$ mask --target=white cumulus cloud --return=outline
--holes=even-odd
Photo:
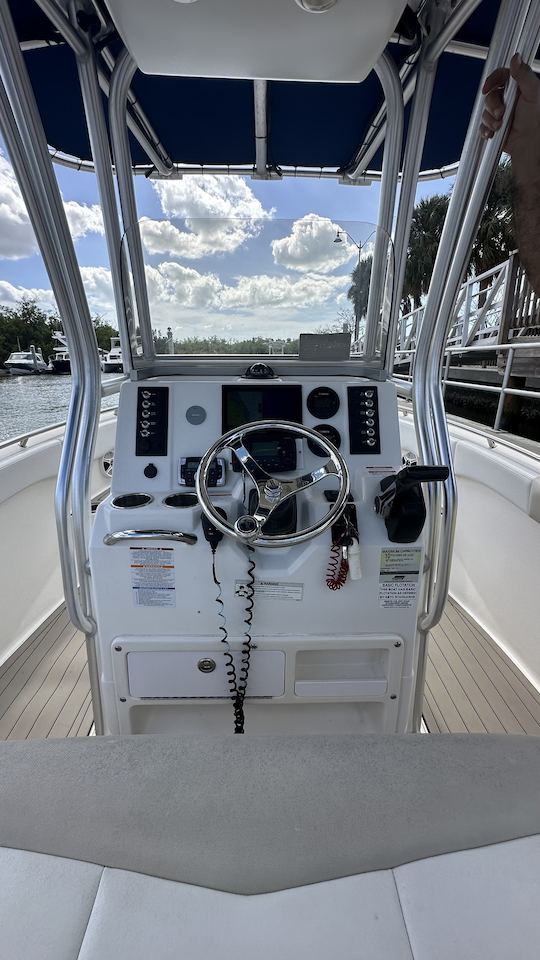
[[[350,285],[350,278],[346,276],[328,277],[310,274],[297,279],[284,276],[276,276],[261,275],[238,277],[235,286],[228,286],[223,288],[221,299],[222,305],[227,308],[255,309],[262,307],[299,307],[320,305],[334,299],[345,287]]]
[[[22,300],[35,300],[42,306],[47,309],[55,306],[55,301],[52,290],[40,288],[29,288],[18,285],[13,285],[8,281],[0,280],[0,303],[9,307],[14,307]]]
[[[16,178],[9,160],[0,152],[0,258],[16,260],[32,256],[38,251],[36,240]],[[103,233],[103,225],[100,205],[89,205],[70,200],[63,202],[72,235],[75,240],[91,233]]]
[[[143,242],[150,254],[167,254],[188,259],[197,259],[208,255],[231,252],[242,246],[247,239],[258,235],[263,222],[271,218],[274,211],[265,209],[245,180],[237,177],[197,176],[187,176],[182,180],[156,181],[153,185],[159,199],[162,211],[167,216],[183,220],[185,229],[181,229],[168,219],[158,221],[143,216],[140,224]]]
[[[308,214],[294,222],[291,232],[288,236],[273,240],[271,245],[274,261],[285,268],[303,272],[315,272],[327,274],[358,257],[358,248],[343,234],[341,243],[334,243],[340,227],[329,219],[315,214]]]

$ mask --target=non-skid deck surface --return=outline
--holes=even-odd
[[[84,637],[71,625],[64,605],[43,623],[40,628],[0,669],[0,739],[39,739],[49,737],[88,736],[93,722]]]
[[[461,733],[465,732],[482,733],[540,734],[540,694],[519,669],[491,638],[455,601],[449,598],[442,619],[432,632],[429,639],[424,709],[424,721],[430,733]]]
[[[540,694],[496,644],[453,600],[449,600],[442,620],[430,637],[424,708],[424,721],[430,733],[446,732],[455,733],[472,732],[540,734]],[[0,739],[88,736],[93,722],[84,638],[69,621],[66,611],[63,607],[49,618],[26,644],[0,668]]]

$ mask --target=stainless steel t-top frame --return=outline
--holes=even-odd
[[[73,389],[57,486],[56,511],[66,601],[72,622],[86,634],[96,733],[103,729],[95,649],[95,629],[89,585],[88,546],[90,518],[89,474],[102,394],[95,335],[76,257],[39,113],[6,0],[0,0],[0,128],[27,206],[63,322],[72,361]],[[180,369],[154,357],[150,317],[127,131],[128,126],[143,146],[158,176],[175,175],[174,167],[128,87],[137,67],[125,49],[115,61],[106,49],[100,65],[92,39],[79,25],[76,15],[81,1],[35,0],[75,52],[104,219],[118,322],[126,371],[133,376]],[[440,381],[441,365],[447,329],[482,210],[499,159],[506,132],[505,127],[488,143],[477,136],[483,100],[478,92],[426,304],[412,390],[417,433],[423,462],[446,464],[451,470],[441,498],[440,486],[430,490],[426,593],[419,627],[423,653],[416,683],[414,730],[420,728],[427,632],[441,617],[448,587],[456,508],[455,482]],[[433,0],[429,6],[430,37],[421,48],[417,60],[398,73],[392,60],[384,54],[375,67],[386,99],[375,126],[344,178],[349,181],[362,174],[386,133],[379,215],[380,236],[375,248],[366,337],[366,364],[350,361],[351,371],[367,373],[377,352],[377,336],[388,247],[383,234],[392,232],[402,141],[404,102],[414,96],[404,157],[399,205],[394,229],[395,279],[384,365],[376,375],[388,378],[391,374],[411,218],[438,58],[481,0],[461,0],[452,11],[450,0]],[[540,5],[537,0],[502,0],[484,73],[508,61],[515,50],[531,61],[539,43]],[[255,99],[258,143],[256,177],[268,176],[264,119],[266,84],[258,83]],[[136,357],[134,333],[129,321],[133,306],[123,264],[122,240],[127,239],[143,354]],[[118,209],[100,88],[108,95],[111,136],[121,217]],[[282,372],[309,372],[299,360],[275,358]],[[211,359],[212,368],[219,372],[224,363]],[[200,358],[191,362],[193,370],[201,369]],[[516,93],[511,84],[508,95],[511,103]]]

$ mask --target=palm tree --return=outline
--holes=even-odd
[[[360,257],[351,275],[352,283],[347,294],[348,299],[352,302],[356,321],[355,326],[356,331],[360,329],[360,322],[367,312],[369,293],[372,264],[372,256],[368,256],[363,259]]]
[[[469,273],[479,275],[491,269],[507,259],[516,246],[513,224],[512,203],[512,194],[513,190],[511,164],[509,160],[499,165],[485,208],[472,251]],[[481,289],[487,289],[491,283],[491,278],[480,283]],[[485,294],[479,298],[479,306],[482,306]]]
[[[412,219],[402,299],[402,305],[405,312],[421,307],[422,297],[427,293],[439,245],[450,196],[437,194],[421,200],[414,209]]]

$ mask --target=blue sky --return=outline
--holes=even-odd
[[[147,266],[147,278],[154,326],[163,330],[171,324],[177,336],[211,331],[224,335],[263,333],[271,315],[274,335],[285,336],[334,320],[347,305],[346,291],[357,254],[351,245],[334,246],[332,242],[337,228],[347,229],[362,245],[371,231],[364,225],[377,223],[379,185],[347,187],[330,180],[284,178],[281,182],[231,178],[186,177],[181,181],[153,182],[136,177],[136,192]],[[0,143],[0,302],[13,306],[21,296],[32,296],[46,308],[55,306],[48,281],[4,147]],[[56,170],[92,311],[116,323],[95,175],[57,166]],[[451,190],[452,180],[419,184],[417,198]],[[250,226],[246,218],[257,218],[259,226]]]

